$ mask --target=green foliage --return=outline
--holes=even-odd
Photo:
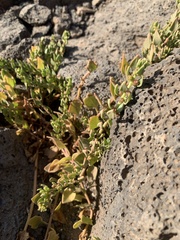
[[[69,32],[65,31],[60,41],[53,37],[49,40],[45,39],[41,39],[39,45],[31,48],[29,58],[25,61],[0,59],[0,112],[2,112],[8,122],[17,128],[24,129],[32,135],[36,139],[32,146],[37,146],[43,151],[43,145],[38,143],[40,141],[50,148],[47,157],[48,164],[43,168],[49,176],[49,182],[40,186],[37,190],[37,194],[32,198],[32,202],[37,205],[40,212],[50,210],[51,214],[49,223],[44,222],[42,218],[38,216],[31,217],[28,222],[29,226],[35,229],[42,226],[47,226],[47,231],[44,240],[53,239],[58,240],[59,236],[52,227],[51,221],[54,214],[61,211],[64,204],[69,204],[79,209],[79,219],[74,223],[73,228],[84,227],[79,237],[80,240],[88,238],[88,226],[93,225],[94,209],[90,195],[91,189],[96,183],[98,173],[98,169],[97,165],[101,158],[103,153],[110,145],[109,135],[113,119],[122,112],[124,108],[132,99],[134,89],[143,85],[143,75],[147,66],[153,62],[159,61],[164,58],[171,52],[173,48],[179,46],[179,1],[177,1],[177,9],[165,27],[162,30],[157,22],[153,24],[144,45],[143,52],[143,57],[137,55],[129,62],[123,54],[120,69],[124,78],[122,82],[118,83],[112,78],[110,78],[110,97],[107,101],[107,103],[103,103],[95,93],[88,93],[83,99],[81,92],[86,80],[90,73],[96,70],[97,64],[90,59],[86,67],[87,71],[81,79],[78,89],[76,98],[72,99],[71,94],[73,87],[71,78],[66,78],[59,76],[58,72],[63,59],[66,45],[69,37]],[[53,221],[60,221],[57,217]],[[94,237],[90,239],[99,239]]]
[[[120,84],[119,83],[115,84],[114,78],[110,78],[110,89],[111,97],[108,101],[108,106],[110,110],[106,112],[109,118],[114,117],[114,112],[118,114],[122,112],[124,108],[132,99],[132,95],[135,88],[142,86],[143,82],[143,75],[146,67],[154,62],[158,62],[167,57],[175,47],[180,47],[180,27],[179,23],[180,19],[180,10],[179,3],[177,0],[177,9],[168,22],[161,30],[160,24],[156,22],[151,25],[150,31],[143,45],[143,57],[139,56],[135,56],[129,63],[123,53],[120,69],[124,77],[124,81]]]
[[[38,210],[42,212],[47,210],[50,206],[55,195],[56,195],[56,191],[54,189],[50,189],[48,186],[41,184],[41,188],[38,189],[39,192],[32,198],[32,201],[38,205]]]
[[[176,8],[179,9],[180,9],[180,0],[176,0]]]
[[[96,181],[98,170],[95,165],[100,159],[104,150],[109,147],[109,132],[111,123],[106,114],[106,107],[102,105],[98,97],[94,94],[89,94],[83,99],[79,96],[75,99],[71,100],[72,82],[70,78],[64,78],[58,75],[59,68],[62,62],[66,44],[69,34],[65,31],[60,42],[52,36],[50,42],[42,38],[38,46],[33,46],[30,51],[30,55],[27,61],[11,60],[0,59],[0,94],[0,110],[8,121],[17,128],[24,129],[37,137],[37,139],[46,139],[47,143],[50,147],[55,146],[57,153],[57,158],[53,158],[44,168],[50,177],[48,185],[42,184],[37,190],[37,194],[32,198],[32,202],[36,204],[40,212],[46,211],[52,207],[56,198],[59,206],[64,204],[75,203],[81,211],[80,218],[74,225],[75,228],[83,224],[84,226],[92,225],[93,213],[94,209],[87,192]],[[87,71],[79,87],[79,93],[88,75],[97,68],[97,64],[90,60],[86,67]],[[35,217],[29,219],[29,224],[33,229],[42,225],[43,221],[40,217]],[[81,236],[87,235],[87,226]]]
[[[139,56],[134,57],[130,63],[126,60],[125,56],[123,54],[120,69],[124,77],[124,81],[119,85],[114,83],[114,79],[110,77],[110,85],[111,99],[108,100],[108,106],[111,110],[113,107],[118,114],[124,109],[124,106],[128,104],[132,99],[132,95],[134,88],[142,86],[143,80],[143,74],[146,68],[149,64],[146,58],[142,58]]]
[[[179,0],[176,3],[177,9],[168,22],[163,28],[161,28],[159,23],[157,22],[153,23],[150,28],[150,31],[143,45],[143,56],[151,63],[158,62],[167,57],[175,47],[180,47],[180,28],[179,24],[180,18],[180,5]]]
[[[32,229],[36,229],[41,226],[47,225],[47,223],[43,221],[42,217],[38,216],[35,216],[31,218],[29,222],[29,227],[30,225]]]
[[[45,127],[44,131],[52,131],[48,128],[49,122],[48,118],[52,119],[52,127],[56,130],[58,125],[62,130],[58,130],[58,134],[63,134],[63,124],[64,123],[56,121],[59,116],[51,108],[55,106],[55,110],[59,111],[59,114],[63,115],[63,119],[67,111],[69,99],[72,88],[72,83],[71,79],[60,77],[57,75],[59,66],[62,62],[63,56],[69,35],[68,32],[64,32],[61,43],[54,38],[52,38],[48,45],[47,40],[42,39],[39,45],[31,48],[29,60],[28,58],[27,61],[11,60],[0,60],[0,68],[1,72],[0,77],[0,87],[1,91],[0,100],[0,110],[4,115],[7,121],[8,121],[13,125],[19,128],[23,128],[31,130],[33,122],[34,131],[41,126]]]

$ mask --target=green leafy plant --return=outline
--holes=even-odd
[[[0,79],[1,79],[0,86],[1,90],[0,101],[1,101],[0,110],[8,121],[9,122],[16,127],[22,129],[37,130],[30,128],[35,128],[35,124],[38,128],[42,124],[45,129],[49,131],[48,126],[49,124],[47,120],[49,118],[56,117],[52,110],[52,106],[58,101],[60,111],[64,111],[67,106],[65,103],[69,100],[70,91],[72,90],[72,83],[71,79],[66,79],[57,76],[58,67],[62,61],[68,37],[68,32],[65,32],[62,38],[62,43],[58,43],[53,37],[48,46],[45,39],[42,39],[39,45],[31,48],[30,57],[27,61],[11,60],[1,60],[0,63],[1,74]]]
[[[124,76],[124,81],[119,85],[120,84],[115,84],[113,78],[110,79],[110,90],[112,97],[108,101],[108,105],[111,110],[112,107],[115,108],[116,112],[119,113],[124,109],[124,106],[128,104],[132,99],[132,95],[134,88],[142,86],[143,80],[143,74],[146,68],[149,64],[146,58],[140,58],[140,56],[138,56],[134,57],[130,63],[126,60],[125,56],[123,54],[120,69],[122,73]]]
[[[33,46],[30,51],[30,56],[27,61],[11,60],[0,60],[0,91],[1,95],[0,104],[0,109],[7,121],[19,129],[18,133],[25,132],[29,132],[31,136],[35,137],[33,145],[37,150],[31,158],[37,164],[39,149],[43,148],[43,144],[48,143],[50,149],[54,146],[56,158],[54,156],[44,169],[50,175],[50,181],[47,185],[43,184],[37,190],[37,194],[35,188],[32,202],[36,204],[40,212],[47,211],[49,208],[52,216],[57,210],[57,206],[74,202],[80,210],[79,219],[72,227],[77,228],[81,225],[85,226],[79,239],[83,239],[87,234],[89,225],[92,225],[94,211],[94,207],[87,192],[94,186],[97,177],[98,169],[95,165],[100,159],[104,151],[109,145],[109,136],[110,122],[106,122],[108,117],[99,113],[100,109],[104,108],[98,97],[94,94],[88,94],[83,100],[81,97],[81,90],[84,83],[89,74],[98,67],[93,61],[89,61],[86,67],[87,71],[81,81],[78,90],[76,98],[71,100],[72,82],[70,78],[64,78],[58,75],[59,67],[61,63],[69,35],[65,31],[60,42],[53,37],[50,41],[42,39],[38,46]],[[47,227],[45,239],[49,239],[49,235],[52,235],[51,226],[52,217],[47,225],[38,217],[31,218],[32,210],[23,233],[27,231],[28,224],[33,228],[43,225]]]
[[[176,1],[177,10],[174,13],[171,17],[167,24],[162,28],[161,28],[159,23],[157,22],[153,23],[150,28],[150,31],[143,45],[143,56],[151,63],[158,62],[167,57],[175,47],[179,47],[180,45],[180,28],[179,24],[180,18],[180,5],[179,1]]]
[[[171,52],[173,48],[179,46],[179,1],[177,1],[177,9],[166,26],[162,30],[158,23],[153,24],[144,45],[143,56],[136,56],[129,62],[123,54],[120,69],[124,79],[120,83],[110,77],[110,97],[104,104],[95,93],[89,93],[84,97],[82,97],[82,88],[85,84],[88,77],[97,68],[97,64],[91,60],[88,61],[85,74],[80,80],[76,97],[72,99],[73,84],[71,78],[65,78],[59,75],[59,69],[63,60],[66,44],[68,43],[69,33],[65,30],[60,41],[53,37],[50,40],[42,38],[38,46],[33,46],[30,51],[30,55],[27,61],[11,60],[0,59],[0,111],[5,117],[8,122],[18,129],[17,134],[26,133],[26,153],[35,164],[34,187],[32,201],[27,221],[23,231],[20,234],[20,240],[29,238],[28,226],[34,229],[41,227],[46,228],[44,239],[59,240],[58,234],[53,226],[53,222],[57,221],[61,222],[64,215],[63,210],[64,205],[72,206],[78,210],[78,218],[73,225],[74,229],[79,228],[83,229],[78,240],[88,239],[89,227],[93,225],[93,221],[95,209],[94,200],[90,194],[96,183],[98,172],[98,164],[104,151],[110,146],[110,141],[109,136],[113,118],[122,113],[123,109],[133,99],[133,92],[137,87],[141,87],[143,83],[143,75],[147,66],[166,57]],[[38,160],[40,156],[40,151],[44,152],[45,145],[48,151],[44,158],[48,159],[44,171],[49,175],[49,181],[37,187],[37,178]],[[40,212],[49,211],[50,215],[48,223],[41,216],[33,216],[34,203]]]

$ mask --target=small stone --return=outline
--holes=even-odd
[[[83,5],[82,6],[87,8],[91,8],[92,6],[90,2],[85,2],[81,4]]]
[[[70,15],[66,13],[62,14],[60,15],[62,16],[54,16],[52,20],[52,21],[54,25],[53,33],[56,34],[60,34],[60,35],[62,34],[64,30],[68,30],[70,27],[71,22]]]
[[[29,24],[35,26],[42,25],[44,24],[50,19],[51,15],[51,10],[44,6],[39,5],[35,4],[29,4],[23,8],[20,12],[19,17]]]
[[[72,39],[73,38],[77,38],[82,36],[83,35],[83,31],[80,27],[76,26],[77,27],[73,26],[71,29],[70,34]]]
[[[79,15],[80,16],[81,15],[92,14],[96,11],[95,10],[88,7],[81,6],[77,6],[77,12],[76,10],[77,15]]]
[[[0,30],[1,28],[0,35],[0,51],[1,51],[5,50],[7,46],[14,44],[18,44],[22,39],[27,37],[30,35],[28,31],[24,25],[20,23],[19,19],[14,15],[7,12],[7,13],[4,14],[0,20]]]
[[[41,26],[34,26],[33,29],[31,37],[41,37],[47,35],[47,34],[50,30],[51,26],[50,22],[49,24]]]
[[[71,11],[71,15],[73,24],[77,25],[78,24],[82,22],[83,18],[83,16],[81,15],[77,15],[77,13],[75,9],[72,9]]]

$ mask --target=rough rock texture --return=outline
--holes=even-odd
[[[76,46],[76,50],[72,51],[73,60],[79,59],[79,58],[83,59],[92,58],[99,63],[102,58],[107,60],[118,65],[123,51],[125,52],[129,59],[140,53],[140,49],[149,29],[151,23],[155,21],[159,21],[162,25],[167,21],[175,6],[175,1],[154,0],[150,1],[138,0],[139,1],[129,0],[127,4],[127,0],[113,0],[111,1],[105,1],[104,5],[100,5],[97,12],[95,13],[94,17],[90,18],[93,24],[89,24],[86,30],[86,38],[84,41],[84,37],[79,38],[78,41],[75,39],[70,40],[69,45],[73,47]]]
[[[175,2],[173,1],[156,0],[148,1],[132,1],[134,0],[126,1],[114,0],[112,1],[106,1],[100,5],[94,16],[90,18],[88,26],[85,32],[85,36],[82,36],[77,39],[70,39],[68,45],[67,54],[64,63],[64,67],[60,69],[60,74],[67,76],[71,76],[75,83],[79,83],[80,76],[84,75],[87,59],[92,59],[97,62],[99,66],[96,72],[89,77],[87,81],[87,85],[92,92],[94,90],[102,95],[107,95],[107,89],[109,82],[109,75],[119,79],[120,75],[118,66],[123,52],[125,52],[127,58],[130,59],[140,53],[140,49],[149,29],[151,23],[158,20],[161,24],[165,24],[165,23],[173,11]]]
[[[180,73],[180,49],[175,52],[175,56],[171,56],[162,62],[151,67],[148,67],[145,76],[145,80],[143,88],[136,91],[136,103],[126,109],[122,118],[114,122],[111,132],[112,146],[101,162],[100,189],[101,193],[99,211],[96,224],[93,228],[92,234],[99,237],[104,240],[127,239],[127,240],[152,239],[180,239],[180,180],[179,176],[180,172],[180,118],[180,109],[179,105],[180,93],[179,79]]]
[[[51,11],[46,6],[42,6],[37,4],[29,4],[23,8],[22,9],[20,12],[19,17],[29,24],[31,25],[35,25],[35,26],[39,25],[43,25],[44,24],[50,19],[51,15]]]
[[[55,34],[60,37],[64,30],[69,30],[71,34],[71,38],[77,38],[83,35],[89,18],[96,12],[92,9],[91,0],[87,0],[87,2],[79,0],[71,1],[69,4],[69,1],[60,1],[56,0],[52,1],[33,1],[37,4],[32,4],[32,1],[15,0],[17,1],[9,1],[7,5],[2,1],[3,8],[0,0],[0,26],[1,30],[0,35],[0,57],[11,58],[15,57],[20,59],[24,59],[28,57],[27,51],[25,51],[30,48],[30,45],[24,46],[24,42],[35,44],[42,36],[49,36]],[[76,7],[77,3],[80,8],[89,6],[90,13],[85,11],[80,17]],[[21,50],[23,45],[26,50]],[[9,8],[7,12],[5,8]]]
[[[48,32],[50,31],[51,25],[49,22],[48,24],[41,26],[34,26],[33,30],[32,31],[32,35],[30,36],[35,37],[39,37],[37,38],[47,35]]]
[[[12,240],[16,238],[17,230],[24,228],[25,220],[27,217],[27,208],[29,207],[30,199],[32,195],[33,177],[33,166],[28,163],[23,151],[23,146],[20,138],[15,135],[15,130],[5,129],[4,131],[0,130],[0,240]]]
[[[9,59],[13,58],[12,59],[16,58],[17,59],[26,59],[29,54],[29,50],[32,45],[36,45],[37,43],[36,39],[30,38],[25,38],[17,44],[13,45],[8,45],[4,51],[0,52],[0,57]]]
[[[29,32],[23,24],[21,24],[19,20],[13,11],[9,11],[11,12],[6,12],[4,15],[0,16],[0,30],[1,28],[0,35],[0,52],[4,50],[5,50],[8,45],[13,45],[17,44],[24,38],[26,38],[30,36]]]

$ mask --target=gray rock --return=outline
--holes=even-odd
[[[45,6],[43,6],[36,4],[29,4],[23,8],[22,9],[20,12],[19,17],[29,24],[34,26],[43,25],[51,18],[51,10]]]
[[[51,28],[51,23],[48,23],[48,24],[41,26],[34,26],[33,28],[31,37],[38,37],[39,38],[43,36],[47,35]]]
[[[65,30],[69,30],[71,23],[71,19],[69,14],[67,13],[60,13],[62,14],[58,16],[54,16],[52,20],[53,24],[54,24],[53,33],[55,34],[59,34],[61,35],[64,31]]]
[[[94,93],[98,94],[99,97],[105,101],[105,100],[109,94],[108,92],[109,86],[109,77],[120,77],[120,75],[117,71],[117,66],[114,64],[104,59],[102,62],[98,62],[98,67],[96,71],[90,74],[90,75],[86,80],[83,88],[82,91],[83,96],[90,92],[90,93]],[[68,60],[70,59],[65,59],[64,63],[63,64],[60,68],[58,73],[60,76],[67,77],[67,78],[72,77],[72,78],[74,85],[73,94],[72,92],[73,97],[75,97],[77,93],[77,87],[78,87],[80,83],[80,79],[87,71],[86,67],[87,63],[87,59],[85,55],[80,55],[78,60],[74,59],[70,61]]]
[[[140,53],[140,49],[149,29],[151,23],[155,21],[159,21],[162,26],[169,18],[169,16],[173,13],[175,6],[175,1],[156,0],[148,1],[140,0],[136,1],[132,0],[126,1],[112,0],[114,1],[105,1],[105,4],[96,11],[94,15],[94,22],[88,26],[85,32],[85,37],[79,38],[78,41],[75,39],[70,40],[69,43],[70,46],[76,46],[78,50],[74,52],[74,59],[80,55],[86,53],[86,56],[95,60],[99,62],[106,58],[110,61],[118,65],[121,58],[123,52],[125,53],[128,59],[129,59]]]
[[[5,240],[12,240],[16,238],[18,231],[23,229],[27,215],[27,209],[29,206],[31,196],[32,198],[33,175],[33,165],[28,163],[23,151],[23,146],[20,137],[16,136],[15,130],[6,129],[4,130],[0,130],[0,217],[0,239]]]
[[[29,57],[29,50],[33,44],[34,45],[38,43],[37,42],[36,39],[30,38],[26,38],[17,44],[13,45],[11,45],[7,46],[5,50],[1,52],[0,51],[0,56],[1,58],[12,59],[19,59],[23,60]]]
[[[20,23],[19,19],[11,12],[6,12],[6,13],[0,16],[0,30],[1,28],[0,35],[0,52],[4,50],[5,50],[8,45],[18,44],[22,39],[30,36],[30,34],[24,25]]]
[[[78,38],[82,36],[84,32],[79,26],[73,26],[70,31],[71,38]]]
[[[77,15],[77,10],[73,9],[71,11],[72,20],[73,24],[77,24],[81,23],[83,19],[83,15]]]
[[[143,239],[171,239],[173,236],[180,240],[180,224],[179,220],[180,210],[180,189],[179,166],[180,150],[179,146],[180,136],[180,108],[178,103],[180,95],[179,77],[180,71],[179,66],[180,50],[176,50],[175,54],[169,57],[160,63],[147,68],[143,88],[136,91],[135,98],[136,103],[126,108],[123,116],[113,123],[113,127],[111,131],[112,146],[101,162],[101,175],[100,179],[102,192],[98,217],[92,231],[92,236],[97,236],[104,240],[124,239],[128,240],[132,239],[136,240]]]

